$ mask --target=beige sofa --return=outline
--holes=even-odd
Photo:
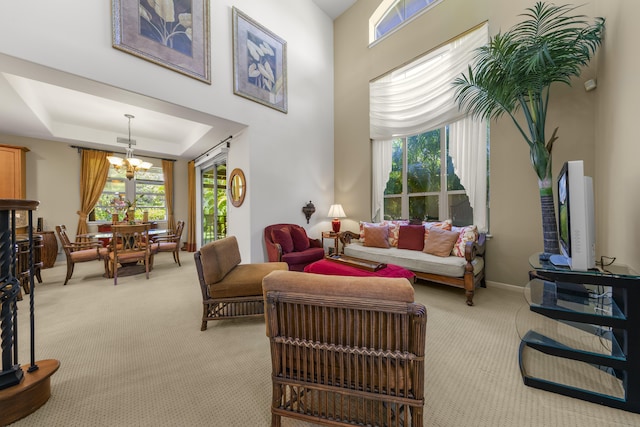
[[[473,241],[463,242],[459,255],[437,256],[419,250],[403,249],[391,243],[388,248],[366,246],[362,240],[360,234],[348,231],[341,234],[344,254],[348,256],[379,262],[398,265],[408,269],[415,273],[417,278],[429,281],[457,287],[465,289],[467,305],[472,307],[476,286],[486,287],[485,278],[485,264],[484,259],[486,235],[482,233],[477,233],[477,238]]]

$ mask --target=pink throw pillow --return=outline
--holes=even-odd
[[[291,234],[287,228],[282,228],[280,229],[273,229],[271,233],[272,235],[272,240],[276,243],[280,244],[283,254],[289,253],[294,250],[294,245]]]
[[[305,250],[310,247],[310,243],[305,231],[303,228],[292,227],[290,230],[291,237],[293,241],[293,245],[296,252],[300,252]]]
[[[365,238],[364,242],[364,246],[372,247],[389,248],[389,226],[366,226],[365,224],[364,229]]]
[[[424,246],[424,238],[425,230],[422,225],[403,225],[399,227],[398,248],[403,249],[422,251]]]
[[[445,220],[447,221],[437,222],[424,222],[423,224],[425,229],[425,233],[424,237],[425,243],[426,245],[426,240],[428,237],[429,232],[432,228],[436,227],[445,230],[451,231],[452,229],[451,221],[449,220]]]
[[[430,231],[425,242],[423,252],[442,257],[446,257],[451,255],[451,252],[458,238],[459,233],[454,231],[448,231],[434,226]]]

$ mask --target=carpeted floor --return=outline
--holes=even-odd
[[[66,267],[63,261],[42,272],[44,283],[36,287],[36,360],[54,358],[61,362],[60,370],[52,377],[52,398],[33,414],[17,422],[15,426],[240,426],[270,426],[270,398],[271,394],[269,348],[263,320],[256,319],[210,322],[208,331],[200,332],[201,298],[192,254],[182,252],[183,266],[178,268],[169,254],[158,256],[149,281],[143,274],[119,278],[118,285],[103,277],[100,262],[79,264],[68,285],[62,286]],[[425,385],[425,426],[449,427],[548,426],[612,427],[640,425],[640,415],[610,408],[527,387],[523,384],[518,366],[519,337],[516,328],[516,314],[525,304],[521,290],[494,286],[477,291],[474,307],[466,307],[463,290],[419,283],[415,286],[417,300],[425,304],[428,310]],[[28,303],[27,299],[19,303],[20,363],[29,363]],[[284,418],[283,426],[309,426]]]

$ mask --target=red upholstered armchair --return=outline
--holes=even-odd
[[[304,228],[294,224],[276,224],[265,227],[264,231],[264,238],[269,262],[286,262],[289,266],[289,271],[303,271],[305,266],[324,257],[324,249],[319,239],[312,239],[307,236]]]

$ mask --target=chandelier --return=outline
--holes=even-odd
[[[145,171],[154,165],[153,164],[142,160],[133,156],[133,150],[131,146],[132,144],[136,145],[136,141],[131,139],[131,119],[135,117],[129,113],[124,115],[128,120],[128,139],[118,137],[116,142],[128,144],[128,148],[126,150],[126,157],[123,159],[116,156],[108,156],[107,158],[109,162],[117,171],[126,168],[125,176],[129,180],[134,179],[136,171]]]

